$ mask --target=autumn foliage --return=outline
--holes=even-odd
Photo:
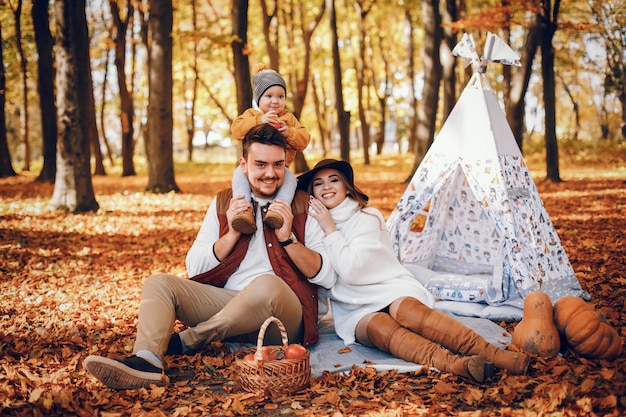
[[[166,357],[171,385],[131,391],[110,391],[91,376],[81,364],[89,353],[120,357],[132,352],[142,280],[154,272],[172,272],[186,277],[184,259],[215,192],[230,183],[231,166],[221,174],[177,175],[177,182],[184,193],[159,195],[144,193],[146,177],[95,177],[93,182],[100,209],[99,213],[74,215],[45,211],[54,186],[35,183],[30,175],[0,180],[0,354],[0,414],[10,416],[76,415],[81,416],[126,416],[283,415],[326,416],[389,415],[538,416],[542,415],[613,416],[626,414],[626,360],[622,356],[613,361],[587,359],[571,351],[551,358],[535,357],[526,376],[515,376],[502,371],[482,385],[470,384],[455,376],[431,371],[401,374],[394,371],[380,372],[356,366],[347,374],[327,374],[311,380],[310,387],[293,396],[261,396],[243,391],[233,370],[234,355],[218,342],[194,356]],[[623,340],[626,335],[626,239],[626,174],[576,176],[563,172],[564,183],[536,182],[544,202],[582,285]],[[388,215],[404,190],[406,174],[381,165],[369,167],[356,166],[357,177],[370,196],[372,203]],[[516,323],[502,324],[503,330],[513,331]]]

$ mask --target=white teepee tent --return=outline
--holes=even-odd
[[[398,257],[405,265],[418,265],[434,272],[426,283],[427,288],[442,300],[485,303],[493,306],[510,305],[521,308],[525,295],[538,289],[538,279],[542,280],[541,289],[555,301],[565,295],[588,296],[581,288],[541,199],[495,94],[484,75],[487,61],[511,64],[518,59],[508,45],[494,35],[489,35],[483,58],[478,60],[472,39],[466,35],[453,52],[471,60],[474,68],[473,75],[387,222]]]

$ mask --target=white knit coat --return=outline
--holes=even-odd
[[[329,296],[336,333],[341,337],[346,345],[354,343],[357,323],[367,314],[378,311],[388,306],[395,300],[404,296],[413,296],[431,308],[434,304],[434,298],[426,289],[399,261],[395,255],[387,228],[383,217],[379,210],[371,207],[359,208],[357,201],[347,197],[341,204],[330,210],[338,230],[326,236],[324,241],[330,261],[337,275],[337,280],[331,289],[320,289],[320,297]]]

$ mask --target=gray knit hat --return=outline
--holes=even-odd
[[[286,84],[284,80],[276,71],[269,69],[265,69],[260,71],[253,75],[254,99],[258,105],[260,98],[267,89],[275,85],[281,86],[286,91]]]

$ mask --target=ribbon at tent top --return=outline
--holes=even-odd
[[[485,73],[488,62],[494,62],[508,65],[521,66],[520,56],[509,47],[509,45],[500,38],[488,31],[482,57],[479,58],[472,35],[464,33],[460,42],[456,45],[452,51],[452,55],[464,57],[464,66],[466,67],[471,63],[474,72]]]

